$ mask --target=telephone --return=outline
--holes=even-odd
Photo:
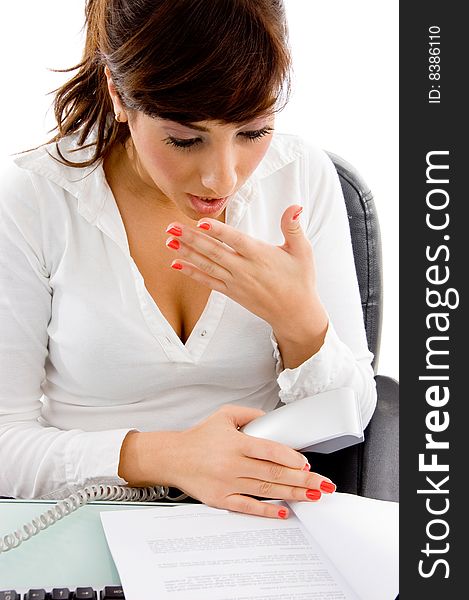
[[[359,403],[354,390],[350,388],[337,388],[296,400],[263,415],[253,420],[241,428],[242,432],[252,436],[275,441],[300,451],[322,453],[327,454],[364,441],[363,428]]]
[[[349,388],[339,388],[297,400],[258,417],[240,429],[244,433],[254,436],[279,442],[298,450],[325,453],[329,453],[363,441],[364,437],[359,404],[355,392]],[[98,500],[107,500],[141,502],[165,499],[176,502],[189,497],[184,493],[174,498],[169,496],[169,488],[162,486],[142,488],[135,488],[123,486],[92,485],[76,492],[16,531],[0,538],[0,554],[14,548],[62,518],[91,501]]]

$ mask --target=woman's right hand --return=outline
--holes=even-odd
[[[166,457],[170,457],[165,485],[177,488],[194,498],[210,506],[255,515],[279,518],[287,518],[288,508],[260,501],[250,496],[273,499],[304,501],[317,501],[321,496],[321,491],[331,493],[336,488],[329,479],[315,473],[311,473],[306,458],[299,452],[279,443],[247,435],[237,429],[265,413],[261,410],[234,405],[224,405],[205,420],[182,432],[172,432]]]

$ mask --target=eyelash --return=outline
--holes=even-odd
[[[197,145],[203,141],[199,138],[194,138],[186,140],[183,140],[169,136],[169,137],[164,140],[168,145],[178,148],[178,149],[189,150],[193,148]],[[269,134],[274,130],[270,127],[266,127],[259,130],[253,131],[239,132],[244,137],[249,141],[254,142]]]

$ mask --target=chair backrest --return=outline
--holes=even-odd
[[[382,263],[380,230],[372,192],[353,166],[336,154],[327,152],[336,168],[342,188],[348,214],[358,282],[360,291],[364,321],[369,349],[374,355],[373,366],[376,374],[380,343],[382,312]],[[348,493],[359,494],[363,493],[363,483],[362,478],[364,449],[367,439],[365,432],[365,443],[351,446],[330,454],[306,453],[313,470],[329,477],[338,485],[339,491]]]
[[[343,192],[348,214],[356,269],[361,298],[363,314],[369,349],[374,355],[373,366],[376,373],[378,363],[380,343],[382,318],[382,262],[380,229],[372,192],[363,179],[353,166],[338,155],[328,152],[330,158],[334,164],[337,171]]]

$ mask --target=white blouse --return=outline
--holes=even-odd
[[[150,295],[129,250],[125,228],[102,166],[75,168],[62,165],[49,155],[58,156],[54,143],[20,155],[0,171],[0,496],[61,498],[91,483],[126,484],[117,474],[121,443],[129,430],[183,430],[202,420],[227,402],[271,411],[280,401],[287,403],[322,391],[346,386],[354,388],[360,400],[364,426],[369,422],[376,403],[376,391],[365,334],[345,205],[335,168],[325,153],[292,135],[274,134],[269,150],[255,172],[228,204],[225,223],[276,246],[284,242],[279,223],[285,208],[294,203],[305,205],[300,221],[314,248],[319,294],[331,320],[323,347],[296,369],[285,369],[270,325],[219,292],[212,291],[206,307],[186,343],[182,343]],[[77,163],[91,156],[91,149],[77,149],[76,135],[60,140],[61,153]]]

